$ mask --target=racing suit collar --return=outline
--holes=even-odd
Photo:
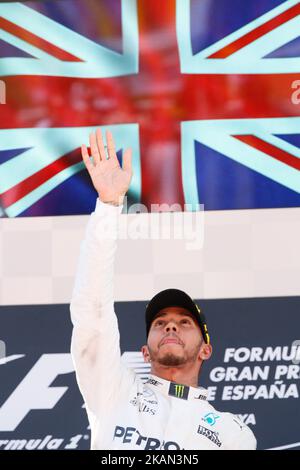
[[[195,387],[184,385],[169,381],[157,376],[150,374],[149,378],[146,382],[146,384],[157,391],[158,390],[165,395],[187,400],[202,400],[206,401],[208,396],[208,390],[202,387]]]

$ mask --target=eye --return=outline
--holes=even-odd
[[[155,322],[155,326],[162,326],[164,322],[162,321],[164,320],[158,320]]]
[[[190,320],[188,319],[182,319],[181,322],[183,324],[190,324]]]

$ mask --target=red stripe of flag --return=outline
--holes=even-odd
[[[268,155],[281,162],[298,170],[300,170],[300,159],[281,149],[259,138],[254,135],[234,135],[235,138],[247,144]]]
[[[13,35],[40,49],[49,54],[63,61],[83,62],[81,59],[65,51],[43,39],[39,37],[27,30],[11,22],[3,17],[0,17],[0,28]]]
[[[260,37],[293,18],[300,14],[300,3],[292,7],[279,15],[263,24],[236,40],[214,53],[207,57],[209,58],[224,58],[228,57],[239,50]]]

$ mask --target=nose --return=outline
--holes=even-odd
[[[174,321],[170,321],[166,324],[165,329],[165,330],[167,333],[172,332],[178,332],[178,328],[175,322]]]

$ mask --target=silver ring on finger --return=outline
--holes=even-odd
[[[104,145],[105,150],[106,154],[106,159],[109,159],[110,158],[108,152],[107,147],[108,149],[107,145]]]

